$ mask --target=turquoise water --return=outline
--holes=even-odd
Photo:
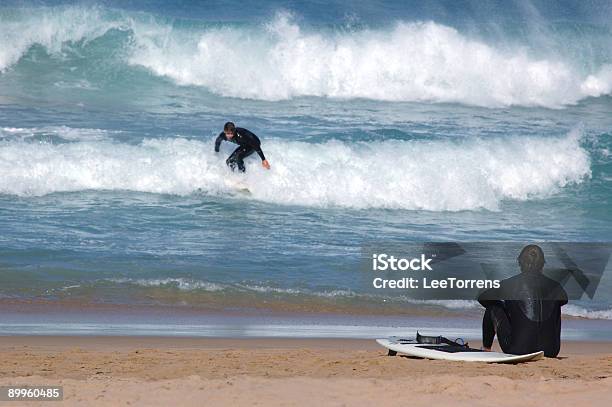
[[[113,303],[150,303],[224,308],[273,306],[281,309],[398,312],[426,307],[408,300],[388,307],[387,298],[364,296],[355,276],[362,245],[394,241],[610,241],[612,229],[612,39],[610,6],[605,2],[515,2],[429,2],[420,5],[403,2],[261,3],[214,2],[206,6],[189,2],[41,2],[8,1],[0,9],[0,298]],[[230,174],[223,161],[232,150],[227,144],[215,155],[213,141],[227,119],[258,133],[273,170],[266,172],[252,156],[245,175]],[[566,313],[594,318],[612,319],[612,284],[604,278],[596,301],[571,304]],[[248,186],[249,196],[235,191],[235,182]],[[445,306],[473,310],[475,305],[468,302]]]

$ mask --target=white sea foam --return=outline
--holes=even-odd
[[[112,20],[105,19],[101,14],[100,9],[95,7],[60,7],[56,8],[26,9],[20,12],[14,12],[2,15],[0,21],[0,73],[15,63],[34,45],[43,46],[49,53],[61,54],[64,48],[79,41],[86,41],[97,38],[103,35],[109,30],[115,28],[127,28],[126,21]]]
[[[281,100],[299,96],[311,96],[402,101],[458,102],[482,106],[535,105],[554,107],[574,103],[585,97],[609,94],[612,89],[612,66],[607,65],[594,72],[583,74],[566,61],[554,58],[535,58],[523,48],[506,50],[472,39],[449,27],[431,22],[401,22],[388,29],[341,33],[308,32],[292,21],[290,15],[280,14],[267,27],[267,32],[252,32],[242,29],[220,28],[201,33],[196,42],[166,36],[161,42],[158,34],[136,35],[138,47],[129,60],[131,64],[144,66],[156,74],[170,77],[180,84],[203,86],[215,93],[226,96],[267,100]]]
[[[595,319],[612,320],[612,309],[596,310],[590,310],[586,308],[576,305],[572,304],[568,304],[562,308],[562,314],[570,316],[579,317],[591,319]]]
[[[183,278],[165,278],[143,279],[117,278],[106,280],[114,283],[125,284],[132,284],[144,287],[174,287],[184,291],[201,290],[211,292],[230,290],[249,291],[264,294],[274,294],[303,295],[326,298],[360,298],[371,301],[388,301],[398,304],[405,303],[418,306],[436,306],[454,310],[477,310],[482,308],[476,300],[416,300],[405,296],[391,297],[385,297],[363,293],[359,294],[354,291],[343,289],[320,291],[305,289],[273,287],[259,284],[223,284]],[[561,308],[564,315],[589,319],[612,320],[612,309],[596,310],[573,304],[568,304]],[[77,285],[65,288],[65,289],[81,287]]]
[[[43,127],[26,128],[8,127],[0,127],[0,140],[12,140],[25,139],[36,136],[40,137],[49,136],[55,136],[67,141],[87,140],[91,141],[96,140],[106,140],[111,136],[122,132],[118,130],[111,131],[103,129],[87,128],[74,128],[66,126],[45,126]]]
[[[563,137],[515,137],[453,141],[397,141],[344,143],[335,140],[319,144],[274,140],[266,144],[265,151],[273,169],[268,172],[262,168],[255,156],[247,159],[247,174],[232,174],[223,163],[230,149],[215,154],[211,147],[212,140],[202,141],[182,139],[148,139],[136,145],[107,141],[79,141],[59,144],[10,140],[0,141],[0,193],[19,195],[43,195],[48,193],[87,190],[119,190],[186,195],[198,191],[209,194],[234,194],[236,182],[248,188],[251,194],[242,198],[282,204],[329,207],[421,209],[436,211],[474,210],[482,208],[495,210],[503,200],[526,200],[547,197],[568,185],[581,182],[590,176],[590,156],[580,144],[580,134],[571,133]]]
[[[562,314],[567,316],[578,317],[589,319],[612,320],[612,309],[591,309],[581,306],[573,304],[567,304],[561,308]],[[478,302],[474,300],[415,300],[405,299],[404,301],[414,304],[429,305],[434,305],[439,306],[453,310],[484,310]]]
[[[265,25],[181,27],[157,21],[152,16],[134,15],[124,12],[112,12],[99,8],[70,6],[32,10],[11,17],[2,16],[0,22],[0,73],[12,66],[35,44],[41,45],[51,54],[62,55],[66,48],[79,47],[113,29],[128,33],[131,39],[127,50],[124,43],[116,43],[117,48],[108,52],[107,63],[117,63],[117,56],[121,54],[123,63],[146,68],[155,75],[167,77],[182,85],[202,86],[217,95],[273,101],[305,96],[403,101],[455,102],[489,107],[514,105],[558,107],[575,103],[584,98],[608,95],[612,92],[612,65],[601,65],[594,61],[579,61],[526,45],[511,46],[485,42],[438,23],[400,21],[384,28],[343,31],[308,28],[297,24],[289,13],[279,13]]]
[[[109,282],[123,284],[131,284],[146,287],[173,287],[183,291],[201,290],[213,292],[216,291],[221,291],[227,288],[225,285],[203,281],[184,278],[169,278],[147,279],[142,278],[140,279],[118,278],[112,279],[108,279]]]
[[[567,304],[561,308],[562,315],[591,319],[612,320],[612,309],[605,309],[601,310],[595,309],[590,309],[574,304]],[[417,304],[425,304],[442,306],[442,307],[454,310],[458,310],[462,309],[469,310],[484,310],[478,302],[474,300],[406,300],[406,302]]]
[[[241,290],[252,291],[265,294],[266,293],[297,295],[306,295],[325,298],[352,297],[359,296],[353,290],[342,289],[319,291],[306,289],[286,288],[276,287],[254,284],[236,284],[235,287]],[[364,297],[368,297],[366,294]]]
[[[355,292],[348,290],[315,291],[304,289],[273,287],[259,284],[245,284],[241,283],[229,284],[216,283],[199,280],[184,278],[140,278],[136,279],[130,278],[114,278],[103,280],[108,282],[120,284],[130,284],[143,287],[169,287],[176,288],[182,291],[201,291],[212,292],[228,290],[232,290],[251,292],[255,292],[263,294],[269,293],[295,295],[308,295],[331,298],[354,296]],[[77,285],[66,288],[65,289],[81,287]]]

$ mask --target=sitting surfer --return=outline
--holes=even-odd
[[[226,160],[226,164],[234,171],[236,166],[240,172],[245,172],[244,159],[256,151],[262,161],[262,166],[267,169],[270,169],[270,165],[266,159],[260,147],[260,139],[252,132],[244,128],[237,127],[231,122],[227,122],[224,126],[223,132],[220,133],[216,139],[215,144],[215,152],[219,152],[220,145],[223,140],[238,144],[238,146]]]
[[[544,255],[542,249],[536,245],[529,245],[523,248],[517,259],[521,270],[520,274],[502,281],[500,287],[487,290],[480,295],[478,300],[486,309],[484,315],[482,327],[483,335],[483,349],[490,352],[496,333],[501,348],[504,353],[517,354],[525,354],[544,350],[545,357],[556,357],[560,350],[561,314],[561,307],[568,302],[567,294],[560,284],[542,274],[542,270],[545,263]]]

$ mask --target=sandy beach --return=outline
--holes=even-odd
[[[612,405],[612,0],[571,1],[379,0],[346,1],[232,0],[0,0],[0,406],[161,406],[574,407]],[[417,333],[469,342],[470,348],[422,346],[411,352],[458,360],[502,357],[477,351],[495,333],[507,352],[526,353],[537,349],[559,357],[516,364],[441,361],[390,354],[375,338],[415,338]],[[32,400],[42,389],[62,387],[61,401]],[[15,401],[15,389],[32,390],[30,399]]]
[[[609,405],[612,401],[612,343],[565,342],[559,358],[515,365],[494,365],[420,360],[404,357],[388,357],[385,351],[370,340],[312,339],[220,339],[145,337],[82,337],[0,336],[0,385],[64,385],[64,405],[139,405],[156,406],[179,405],[367,405],[378,404],[387,406],[441,404],[489,406],[535,406],[544,403],[558,405]],[[19,405],[39,405],[38,401]]]

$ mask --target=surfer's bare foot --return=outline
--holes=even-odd
[[[483,346],[482,348],[481,346],[481,350],[488,352],[491,352],[491,348],[488,348]]]

